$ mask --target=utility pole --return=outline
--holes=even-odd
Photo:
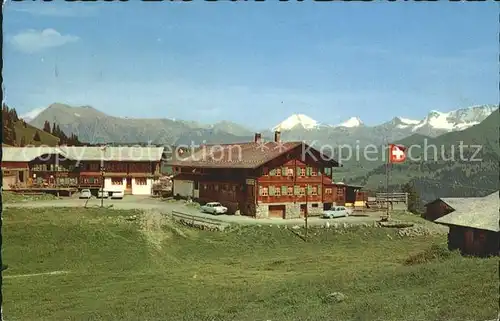
[[[102,164],[101,166],[101,197],[101,208],[103,207],[104,193],[104,174],[105,168]]]
[[[310,185],[306,184],[305,193],[306,198],[305,211],[305,237],[307,241],[308,231],[308,192],[309,186]]]
[[[387,148],[386,175],[386,191],[385,196],[386,214],[383,220],[387,222],[390,218],[389,205],[389,170],[391,154],[391,148],[386,135],[385,140],[385,142],[388,149]]]

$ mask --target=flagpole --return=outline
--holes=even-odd
[[[389,220],[389,171],[391,152],[391,145],[389,144],[386,166],[386,215],[385,220]]]

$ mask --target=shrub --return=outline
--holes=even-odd
[[[411,265],[422,264],[434,261],[440,261],[448,259],[452,257],[455,254],[442,245],[434,244],[427,249],[419,253],[411,255],[404,261],[405,265]]]

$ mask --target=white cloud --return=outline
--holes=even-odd
[[[75,42],[79,40],[78,36],[70,35],[62,35],[57,31],[51,28],[40,31],[31,29],[20,32],[9,39],[10,44],[17,50],[26,53],[33,53],[41,51],[47,49],[62,46],[66,44]]]

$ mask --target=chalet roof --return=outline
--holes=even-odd
[[[45,154],[58,153],[56,147],[48,147],[44,146],[36,147],[8,147],[2,146],[2,162],[28,162],[32,160]]]
[[[52,147],[42,146],[40,147],[2,147],[2,161],[19,162],[28,162],[44,155],[51,154],[58,154],[68,159],[79,161],[158,161],[162,159],[163,147],[106,147],[68,146],[62,146]]]
[[[187,157],[168,162],[169,165],[202,168],[256,168],[274,159],[279,156],[300,146],[308,147],[304,142],[280,142],[282,143],[271,142],[259,143],[251,142],[249,143],[213,145],[207,145],[203,148],[196,151]],[[338,164],[335,160],[325,157],[321,158],[325,161],[331,162],[332,166],[337,166]],[[320,152],[313,148],[310,149],[320,153]]]
[[[435,220],[436,223],[447,225],[452,225],[475,228],[497,232],[500,231],[499,222],[499,208],[500,204],[499,197],[499,191],[483,197],[459,198],[441,198],[440,200],[444,202],[454,209],[454,211],[442,217]]]

